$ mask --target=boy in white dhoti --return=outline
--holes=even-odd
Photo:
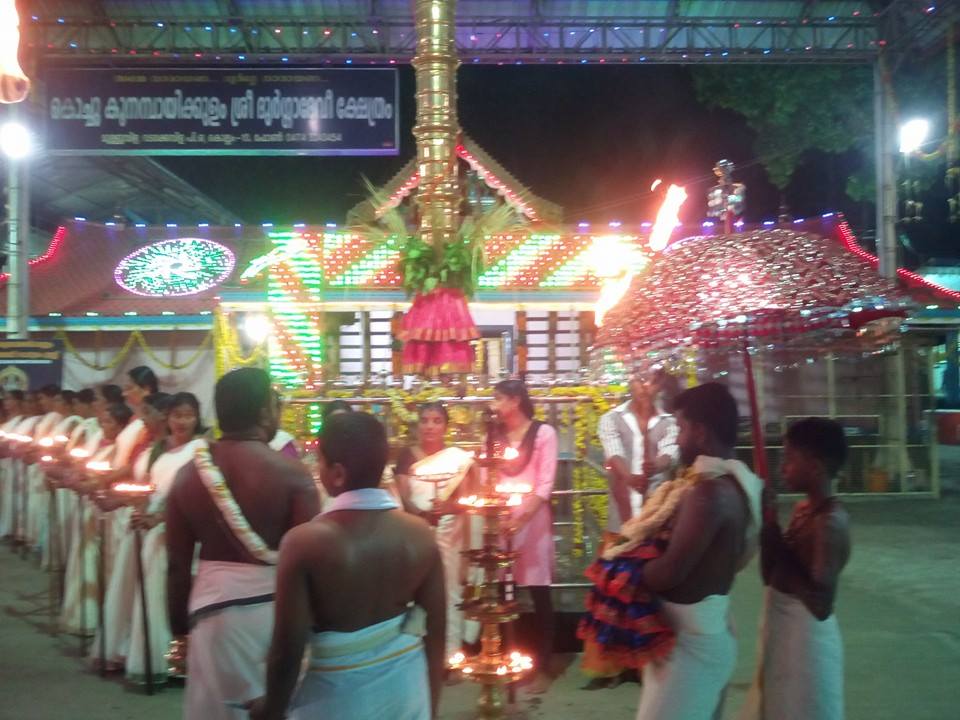
[[[171,629],[182,645],[189,630],[184,720],[236,720],[247,717],[242,704],[263,694],[264,664],[272,630],[277,548],[287,530],[315,516],[320,506],[313,479],[303,464],[267,447],[277,428],[276,399],[268,374],[257,368],[241,368],[222,377],[215,388],[215,404],[222,437],[217,443],[197,445],[192,463],[180,469],[166,504],[166,541],[168,556],[168,605]],[[197,578],[190,578],[196,544],[200,545]]]
[[[769,509],[761,538],[761,567],[768,594],[761,628],[758,672],[741,716],[742,720],[843,720],[843,654],[842,641],[833,609],[839,575],[850,556],[849,516],[832,491],[833,481],[846,459],[847,445],[842,425],[824,418],[809,418],[791,425],[785,437],[782,476],[790,491],[806,493],[807,499],[796,505],[788,529],[782,532],[776,517],[775,497],[771,491],[765,499]]]
[[[443,677],[446,605],[442,559],[431,529],[424,521],[400,510],[394,497],[379,486],[389,451],[384,427],[371,415],[350,412],[329,417],[323,427],[319,448],[321,479],[331,499],[322,516],[290,532],[281,543],[274,631],[268,663],[266,696],[252,704],[250,715],[254,720],[306,719],[371,720],[429,720],[434,717]],[[297,684],[307,643],[311,660],[298,689]]]

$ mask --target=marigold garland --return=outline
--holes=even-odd
[[[112,370],[121,365],[135,346],[139,346],[154,364],[168,370],[183,370],[195,364],[208,349],[213,333],[207,333],[197,348],[184,363],[169,363],[161,359],[147,342],[145,337],[140,330],[133,330],[117,353],[105,364],[101,365],[87,360],[73,343],[66,332],[62,329],[57,331],[54,337],[62,341],[66,351],[81,364],[88,368],[99,372]]]
[[[598,490],[606,492],[607,481],[604,475],[583,462],[595,437],[600,417],[619,402],[626,388],[619,385],[598,385],[569,387],[531,388],[532,397],[575,397],[583,400],[573,404],[574,451],[577,462],[573,474],[573,488],[577,490]],[[401,389],[377,387],[329,390],[325,395],[326,399],[382,398],[394,423],[395,437],[406,441],[413,438],[418,420],[418,407],[423,404],[456,394],[454,387],[428,386],[411,391]],[[608,498],[604,495],[576,496],[572,503],[573,521],[573,553],[581,557],[584,552],[584,524],[587,510],[600,528],[606,527]],[[451,403],[448,441],[454,443],[478,439],[483,406]],[[313,440],[309,417],[312,403],[294,403],[284,413],[284,428],[303,441]],[[492,388],[470,388],[469,396],[492,397]],[[535,403],[535,417],[543,421],[547,419],[546,403]],[[293,392],[292,398],[317,398],[313,392]]]

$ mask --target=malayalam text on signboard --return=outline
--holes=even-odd
[[[249,70],[213,69],[51,69],[46,73],[46,149],[53,154],[94,155],[138,154],[149,155],[209,154],[398,155],[398,89],[396,69],[370,68],[298,70],[257,69]]]

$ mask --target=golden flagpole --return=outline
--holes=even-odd
[[[457,118],[456,72],[459,64],[455,46],[455,0],[414,0],[414,15],[417,37],[416,54],[412,61],[416,78],[416,120],[413,130],[417,145],[418,168],[420,179],[417,201],[420,215],[420,232],[423,240],[437,247],[455,239],[458,226],[460,196],[455,149],[460,129]]]

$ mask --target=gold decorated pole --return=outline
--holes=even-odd
[[[458,227],[458,213],[460,198],[455,150],[459,131],[456,109],[456,72],[458,64],[454,38],[456,0],[414,0],[414,15],[417,38],[416,54],[412,61],[416,76],[416,121],[413,131],[417,144],[418,167],[420,178],[417,200],[420,214],[420,229],[423,240],[437,247],[454,240]]]

